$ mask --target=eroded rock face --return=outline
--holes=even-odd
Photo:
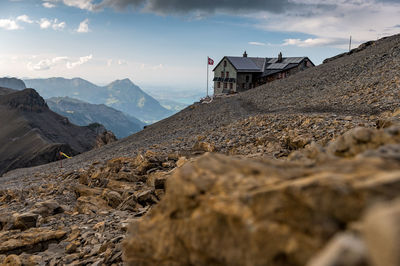
[[[349,152],[346,159],[342,159],[322,149],[317,156],[325,158],[313,167],[296,162],[270,160],[262,161],[235,158],[214,154],[207,154],[177,170],[167,181],[165,198],[149,215],[131,225],[129,237],[125,241],[125,258],[128,265],[303,265],[336,233],[345,229],[353,222],[359,220],[362,214],[372,203],[395,198],[400,188],[400,166],[397,160],[373,156],[364,156],[365,147],[360,144],[375,148],[386,143],[399,143],[397,128],[391,128],[384,131],[357,129],[343,135],[344,142],[348,147]],[[333,145],[343,140],[339,138]]]

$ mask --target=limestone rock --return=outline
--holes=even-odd
[[[83,214],[95,214],[103,210],[107,210],[110,209],[110,208],[105,200],[98,197],[90,196],[82,196],[77,199],[77,203],[75,207],[76,211]]]
[[[96,138],[96,142],[94,147],[97,148],[101,147],[110,143],[117,141],[117,139],[113,132],[105,130],[105,131],[100,133]]]
[[[180,168],[167,180],[166,193],[162,202],[140,221],[132,224],[124,245],[125,259],[128,265],[190,265],[304,265],[337,232],[344,228],[350,223],[359,219],[363,211],[374,201],[393,198],[397,194],[400,187],[400,168],[397,162],[374,158],[336,159],[312,168],[289,162],[269,160],[259,162],[245,159],[236,159],[221,155],[207,154]]]
[[[368,211],[364,220],[365,223],[363,233],[373,266],[377,266],[400,265],[400,255],[399,251],[400,243],[400,198],[390,203],[383,203],[372,208]]]
[[[12,255],[7,256],[3,261],[2,265],[9,266],[21,266],[23,265],[20,258],[16,255],[12,254]]]
[[[186,157],[180,157],[176,163],[176,164],[178,168],[184,165],[188,160]]]
[[[324,249],[307,263],[307,266],[368,266],[369,264],[367,260],[367,251],[364,242],[358,237],[352,234],[348,233],[343,233],[335,236],[324,248]]]
[[[36,225],[38,218],[38,214],[30,213],[22,213],[24,214],[19,214],[14,217],[14,221],[13,224],[12,229],[16,229],[25,230],[34,227],[36,227]]]
[[[370,149],[375,149],[385,144],[397,143],[400,139],[400,126],[396,126],[383,130],[379,130],[367,128],[363,128],[359,127],[354,129],[347,132],[329,145],[328,151],[337,156],[345,157],[349,157],[354,156],[363,152]]]
[[[122,202],[122,198],[120,194],[118,192],[114,191],[110,191],[106,193],[105,197],[109,206],[111,206],[113,208],[117,208]]]
[[[195,151],[212,152],[216,151],[215,150],[215,145],[211,143],[202,141],[201,141],[194,143],[193,150]]]
[[[53,200],[49,200],[47,201],[36,203],[31,211],[33,213],[38,214],[44,217],[50,216],[53,215],[64,212],[63,208],[61,207],[57,201]]]
[[[0,233],[0,254],[6,254],[12,252],[21,252],[26,251],[35,252],[43,250],[48,243],[52,240],[58,240],[65,236],[67,232],[62,230],[53,230],[50,228],[31,228],[22,232],[8,231]]]

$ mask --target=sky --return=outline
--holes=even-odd
[[[0,0],[0,77],[6,76],[24,78],[81,77],[101,86],[117,79],[129,78],[143,88],[170,88],[176,90],[201,90],[206,87],[207,55],[217,62],[224,56],[241,56],[246,49],[249,56],[260,57],[276,57],[280,51],[284,56],[308,56],[315,64],[319,64],[326,58],[348,50],[351,35],[353,48],[363,42],[400,33],[400,0],[196,0]],[[213,76],[210,68],[210,81]]]

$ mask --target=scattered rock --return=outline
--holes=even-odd
[[[47,200],[49,201],[40,202],[35,204],[33,208],[31,210],[32,213],[41,215],[41,216],[45,217],[57,214],[62,213],[64,212],[63,208],[59,205],[57,201],[53,200]]]
[[[0,235],[0,254],[16,253],[20,253],[24,251],[35,252],[44,250],[49,243],[54,240],[58,240],[64,237],[67,232],[62,230],[53,230],[49,228],[31,228],[22,232],[11,231],[1,232]]]
[[[12,229],[16,229],[25,230],[34,227],[36,227],[37,220],[38,218],[38,214],[30,213],[22,213],[24,214],[19,214],[14,217],[14,221],[13,224]]]

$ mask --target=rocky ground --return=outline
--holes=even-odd
[[[130,265],[355,265],[387,266],[400,264],[397,248],[399,244],[400,123],[400,35],[374,43],[365,48],[289,78],[237,95],[215,99],[211,104],[195,104],[174,116],[148,127],[135,135],[64,161],[62,169],[59,162],[33,168],[16,170],[4,175],[0,183],[0,263],[12,265],[119,265],[125,263]]]

